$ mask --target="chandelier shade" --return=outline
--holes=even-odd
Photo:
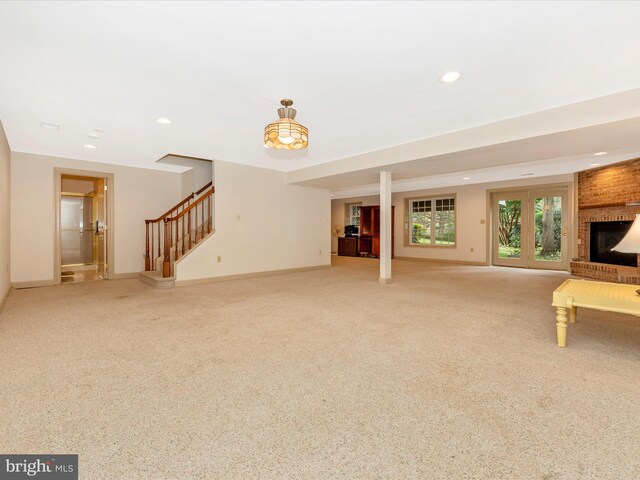
[[[278,109],[279,120],[278,120],[267,125],[264,130],[264,144],[269,148],[289,150],[298,150],[308,147],[308,129],[295,120],[296,110],[290,107],[294,102],[289,99],[280,100],[283,107]]]

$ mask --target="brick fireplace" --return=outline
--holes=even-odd
[[[571,262],[571,275],[599,280],[623,283],[640,284],[640,271],[639,267],[592,262],[590,256],[591,234],[591,224],[595,222],[618,222],[633,221],[640,210],[640,205],[629,205],[640,202],[640,159],[629,161],[593,169],[578,173],[578,257]]]

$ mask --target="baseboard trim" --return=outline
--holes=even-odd
[[[120,273],[112,275],[108,280],[117,280],[126,279],[139,278],[141,272],[131,272],[127,273]]]
[[[308,271],[319,270],[331,268],[330,264],[322,265],[307,267],[274,270],[230,275],[215,277],[209,277],[197,279],[183,280],[175,279],[175,287],[212,283],[235,280],[244,279],[264,277],[278,275],[296,273]]]
[[[11,284],[12,288],[19,289],[40,287],[60,285],[61,283],[60,281],[56,281],[51,279],[52,280],[37,280],[33,281],[13,282]],[[130,272],[128,273],[121,273],[112,275],[108,280],[118,280],[125,279],[138,278],[141,272]]]
[[[48,280],[36,280],[32,281],[12,282],[11,286],[16,289],[33,288],[37,287],[52,286],[57,285],[61,283],[49,278]]]
[[[2,310],[7,299],[11,290],[11,287],[9,287],[0,300],[0,312],[2,312]]]
[[[437,263],[458,265],[479,266],[489,266],[489,263],[485,262],[479,262],[467,261],[455,260],[439,259],[416,257],[412,257],[398,256],[396,255],[393,259],[414,261],[423,262],[432,262]]]

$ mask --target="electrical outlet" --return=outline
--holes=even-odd
[[[471,254],[472,253],[474,252],[474,248],[472,246],[470,249]]]
[[[221,256],[217,256],[217,262],[220,263],[221,261]]]

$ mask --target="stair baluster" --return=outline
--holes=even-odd
[[[212,234],[212,197],[215,190],[211,182],[195,192],[191,194],[171,209],[158,218],[145,220],[146,237],[145,252],[145,271],[156,271],[161,260],[163,277],[168,277],[172,275],[173,263],[197,245],[205,237],[205,201],[208,208],[207,224],[206,231]],[[157,238],[157,251],[155,244]],[[200,225],[197,224],[200,218]],[[200,230],[200,237],[197,236]]]

